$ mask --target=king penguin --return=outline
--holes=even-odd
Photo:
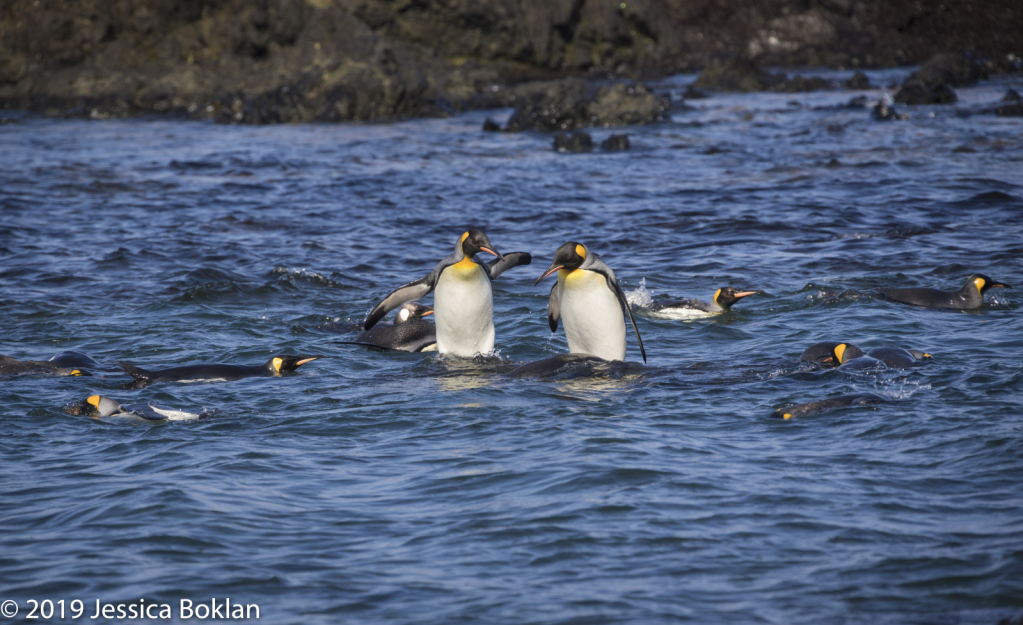
[[[717,289],[709,303],[694,299],[670,300],[662,302],[656,302],[650,306],[650,310],[655,312],[690,311],[712,315],[727,312],[737,302],[742,298],[752,295],[765,293],[761,290],[751,290],[741,291],[730,286]]]
[[[113,417],[133,418],[140,421],[153,422],[202,419],[208,417],[208,413],[193,413],[147,404],[136,404],[122,405],[110,398],[98,395],[93,395],[79,403],[69,406],[67,412],[74,415],[83,414],[96,418]]]
[[[353,341],[340,341],[336,343],[360,345],[377,349],[411,352],[433,351],[437,349],[436,327],[423,318],[434,314],[434,308],[411,301],[402,305],[398,310],[391,324],[378,324],[369,330],[363,330]]]
[[[626,353],[626,329],[623,312],[628,315],[634,329],[644,362],[646,362],[645,350],[629,305],[612,269],[581,243],[571,241],[558,248],[548,269],[536,280],[535,285],[556,271],[559,278],[549,294],[548,319],[552,332],[557,330],[559,320],[563,318],[570,352],[595,356],[608,361],[624,360]]]
[[[140,389],[159,382],[208,382],[233,381],[251,377],[279,377],[286,373],[296,370],[300,365],[325,357],[321,355],[309,356],[294,356],[282,354],[272,358],[262,365],[206,364],[188,365],[160,370],[146,370],[124,362],[120,363],[123,369],[134,378],[124,389]]]
[[[880,288],[875,290],[885,299],[896,302],[931,309],[942,309],[967,310],[978,309],[983,305],[984,295],[990,288],[1011,288],[1011,286],[994,280],[983,274],[975,273],[970,276],[964,286],[956,291],[943,291],[931,288]]]
[[[434,315],[436,322],[436,342],[438,352],[463,357],[472,357],[479,352],[485,354],[493,351],[495,338],[491,281],[512,267],[531,264],[531,254],[520,252],[503,255],[498,252],[483,231],[471,229],[461,235],[452,254],[443,259],[427,276],[399,287],[376,306],[367,317],[363,328],[368,331],[391,310],[406,302],[420,299],[434,291]],[[487,263],[478,261],[473,257],[480,252],[485,252],[498,258]]]

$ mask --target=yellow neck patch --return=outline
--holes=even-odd
[[[841,344],[836,346],[834,350],[835,355],[838,362],[842,365],[843,357],[847,347],[845,344]]]
[[[716,303],[718,303],[718,298],[721,293],[721,289],[718,289],[715,293],[713,297],[713,301]]]
[[[469,232],[467,231],[461,236],[460,243],[464,243],[469,236]]]
[[[982,278],[975,278],[974,282],[979,294],[982,294],[982,290],[986,283],[986,281]]]
[[[283,361],[280,357],[275,357],[272,362],[275,370],[278,374],[280,371]]]
[[[70,374],[72,376],[81,376],[82,374],[80,370],[74,369],[76,370],[72,370]]]
[[[783,419],[789,419],[792,417],[791,413],[787,413],[783,414]]]
[[[100,402],[101,396],[97,395],[94,395],[87,398],[87,403],[88,403],[98,408]]]
[[[575,250],[578,255],[584,259],[586,258],[586,250],[581,244],[577,244]]]

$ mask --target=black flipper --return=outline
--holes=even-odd
[[[556,332],[558,328],[560,317],[560,302],[557,291],[558,283],[556,280],[550,292],[548,308],[548,319],[550,328],[552,332]]]
[[[531,264],[532,259],[530,253],[520,252],[505,254],[503,258],[498,258],[485,263],[484,265],[490,278],[494,279],[498,277],[508,270],[518,266],[525,266]]]
[[[133,382],[128,383],[124,388],[127,389],[140,389],[149,386],[152,382],[152,373],[124,362],[120,362],[122,368],[133,377]]]
[[[645,351],[631,308],[624,293],[613,276],[606,276],[609,287],[615,292],[623,309],[625,310],[632,324],[643,358],[644,363],[648,362]]]
[[[420,299],[430,293],[435,288],[434,275],[440,273],[435,271],[422,278],[404,285],[392,292],[371,311],[364,324],[364,330],[369,330],[389,312],[399,307],[404,303]]]

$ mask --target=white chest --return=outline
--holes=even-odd
[[[449,353],[463,357],[471,357],[478,353],[486,354],[493,350],[495,335],[492,296],[490,281],[480,266],[467,260],[447,268],[442,272],[434,292],[434,313],[437,331],[437,348],[440,353]]]
[[[608,286],[606,278],[599,273],[582,270],[568,272],[561,270],[558,274],[558,284],[561,315],[571,353],[586,353],[608,360],[624,360],[626,352],[625,323],[619,300]]]

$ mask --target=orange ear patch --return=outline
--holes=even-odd
[[[586,258],[586,250],[581,244],[577,244],[575,250],[575,251],[578,255],[584,259]]]

